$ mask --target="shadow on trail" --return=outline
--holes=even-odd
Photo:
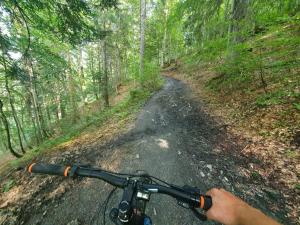
[[[251,159],[240,156],[239,152],[243,146],[236,145],[234,137],[230,136],[222,125],[218,124],[208,115],[204,111],[205,105],[195,101],[190,89],[180,81],[167,77],[164,88],[155,94],[151,98],[140,113],[134,126],[130,131],[104,144],[97,143],[88,147],[82,146],[78,154],[64,154],[54,159],[45,159],[49,162],[89,164],[95,166],[107,165],[120,172],[133,172],[137,170],[146,170],[148,173],[175,184],[182,185],[186,184],[199,187],[204,192],[213,187],[222,187],[236,194],[268,214],[280,219],[286,224],[292,224],[287,220],[285,205],[280,192],[265,185],[262,180],[248,175],[244,172],[249,170],[248,165]],[[16,224],[41,224],[45,225],[62,224],[71,224],[70,221],[75,221],[74,224],[90,224],[94,215],[98,212],[97,219],[102,220],[103,214],[98,211],[99,203],[103,203],[111,187],[101,181],[88,179],[72,180],[67,181],[60,178],[55,180],[50,179],[43,184],[44,191],[36,193],[34,199],[30,199],[20,206],[21,213]],[[201,224],[188,210],[179,207],[174,199],[162,196],[152,195],[147,210],[155,224],[170,224],[187,225]],[[58,190],[62,183],[65,191],[57,198],[47,200],[47,195]],[[118,202],[118,195],[113,197],[109,208],[116,206]],[[34,182],[38,183],[42,179],[38,178]],[[26,203],[32,203],[33,207],[26,205]],[[215,224],[211,221],[203,224]]]

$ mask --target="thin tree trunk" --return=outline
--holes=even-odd
[[[261,46],[259,49],[260,62],[259,65],[260,71],[260,75],[261,83],[265,93],[267,94],[267,90],[266,87],[267,89],[267,84],[264,78],[263,65],[263,60]]]
[[[38,106],[38,102],[37,98],[36,87],[34,84],[35,80],[34,82],[35,77],[33,71],[33,67],[32,62],[28,58],[29,62],[26,62],[30,65],[28,66],[29,78],[29,91],[31,98],[31,102],[33,106],[32,110],[34,114],[35,124],[36,124],[37,132],[39,136],[38,140],[42,140],[44,137],[42,130],[42,126],[39,113]]]
[[[7,140],[7,146],[12,155],[18,158],[21,158],[22,156],[23,155],[17,152],[13,149],[11,141],[11,137],[10,133],[9,124],[5,114],[3,110],[3,103],[1,99],[0,100],[0,113],[1,119],[5,128]]]
[[[102,96],[102,71],[103,57],[102,46],[101,48],[102,43],[100,39],[98,45],[98,73],[97,77],[98,85],[99,96]]]
[[[61,94],[59,94],[61,93],[57,94],[55,99],[56,105],[56,119],[58,123],[62,118],[62,114],[64,113],[62,113],[61,98]]]
[[[13,118],[15,122],[17,130],[17,134],[19,143],[22,153],[26,153],[25,149],[23,145],[21,134],[21,126],[15,109],[13,97],[12,97],[8,82],[8,78],[6,74],[5,79],[5,87],[8,94],[8,97],[12,112]],[[6,70],[6,65],[5,68]]]
[[[120,85],[121,81],[121,72],[122,74],[121,69],[122,69],[121,64],[121,54],[119,46],[117,44],[117,55],[116,59],[117,57],[116,63],[117,71],[116,76],[116,80],[115,78],[116,82],[115,86],[116,88],[116,93],[119,94],[119,89],[118,89]]]
[[[73,122],[76,122],[78,118],[78,110],[76,100],[76,93],[75,82],[72,75],[71,64],[71,57],[69,52],[67,56],[68,62],[68,70],[67,75],[69,94],[71,104],[72,108],[72,118]]]
[[[145,39],[145,29],[146,11],[146,0],[140,0],[140,69],[139,67],[140,82],[141,86],[143,86],[144,66],[144,57]]]
[[[9,103],[11,107],[13,118],[15,122],[17,130],[17,134],[19,142],[20,147],[22,152],[25,153],[27,153],[26,152],[23,145],[21,134],[21,130],[20,126],[21,126],[18,118],[17,115],[14,105],[14,100],[12,95],[11,94],[10,88],[8,82],[7,67],[4,55],[4,52],[2,52],[2,56],[4,69],[5,77],[5,88],[7,92],[9,101]]]
[[[31,100],[32,99],[31,96],[30,91],[27,95],[26,100],[26,106],[29,118],[31,119],[33,128],[34,128],[34,132],[36,141],[37,144],[41,142],[41,136],[40,136],[38,131],[37,128],[35,117],[35,115],[32,111],[31,106],[32,105]]]
[[[106,37],[103,42],[103,47],[104,63],[104,68],[103,85],[103,95],[105,106],[105,107],[109,107],[109,103],[108,86],[108,61],[107,52],[107,48]],[[104,25],[105,27],[105,24]]]
[[[90,72],[92,76],[93,88],[93,90],[96,100],[100,99],[99,98],[97,88],[97,78],[95,72],[95,67],[94,63],[95,65],[94,58],[94,51],[92,47],[89,52],[90,69]]]
[[[161,63],[161,67],[163,67],[165,63],[167,58],[166,55],[167,38],[167,21],[166,2],[163,10],[164,14],[164,35],[162,45],[162,51],[161,55],[162,53],[161,59],[162,57]]]
[[[43,138],[45,137],[49,137],[49,133],[48,133],[44,118],[42,110],[43,101],[42,99],[41,104],[39,100],[39,95],[37,85],[37,81],[36,83],[37,77],[34,70],[33,62],[30,58],[29,60],[30,72],[29,72],[31,76],[30,82],[32,93],[35,111],[37,113],[37,117],[40,130]]]
[[[83,51],[81,46],[80,45],[79,52],[79,59],[78,57],[79,64],[79,68],[78,75],[79,73],[80,86],[81,96],[82,102],[87,103],[87,100],[85,90],[85,80],[83,66]]]

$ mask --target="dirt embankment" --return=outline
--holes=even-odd
[[[300,146],[298,142],[300,137],[300,132],[297,134],[297,126],[300,115],[294,110],[283,118],[277,117],[283,114],[281,110],[284,105],[276,105],[265,108],[253,107],[252,101],[255,96],[250,96],[246,94],[237,93],[215,92],[209,89],[207,85],[209,81],[218,77],[217,73],[214,70],[214,65],[205,65],[201,67],[197,67],[191,70],[182,65],[178,65],[169,67],[165,71],[166,75],[183,81],[191,86],[197,97],[196,98],[205,102],[207,112],[215,117],[214,118],[225,126],[227,131],[241,141],[238,142],[246,144],[239,152],[246,157],[256,159],[248,165],[254,171],[248,175],[261,180],[275,188],[282,190],[284,196],[287,200],[287,207],[290,211],[290,216],[300,221]],[[288,125],[284,128],[274,128],[274,124],[279,122],[284,119]],[[269,134],[267,137],[265,133]]]

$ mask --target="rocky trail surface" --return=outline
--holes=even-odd
[[[205,105],[195,101],[191,89],[180,81],[167,77],[164,87],[151,98],[139,114],[134,124],[125,132],[104,143],[96,140],[88,144],[78,144],[75,149],[59,154],[53,154],[39,159],[45,162],[60,163],[81,163],[121,172],[133,172],[137,170],[143,170],[170,183],[181,185],[186,184],[199,187],[204,192],[213,187],[222,187],[233,192],[256,207],[268,214],[277,218],[286,224],[293,224],[288,219],[284,199],[281,192],[267,186],[251,169],[251,159],[239,156],[239,151],[242,146],[236,144],[235,138],[226,133],[226,127],[219,124],[204,112]],[[0,200],[1,214],[0,224],[53,225],[79,225],[102,223],[103,214],[99,208],[113,187],[101,181],[93,179],[68,179],[46,176],[36,176],[24,175],[23,171],[15,172],[19,179],[16,186],[10,191],[2,195]],[[168,224],[177,225],[192,225],[201,224],[187,209],[179,207],[174,199],[164,196],[152,195],[151,200],[147,207],[147,213],[156,225]],[[109,208],[118,205],[119,193],[113,196]],[[210,221],[202,224],[214,224]]]

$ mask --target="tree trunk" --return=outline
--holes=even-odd
[[[167,58],[166,55],[167,38],[167,15],[166,2],[163,10],[164,14],[164,35],[162,45],[162,51],[161,55],[162,53],[161,59],[162,57],[161,66],[162,67],[163,67],[165,63]]]
[[[96,100],[100,99],[99,98],[97,88],[98,84],[97,86],[97,77],[95,71],[94,51],[92,47],[89,52],[90,69],[90,72],[92,76],[93,90]]]
[[[27,153],[26,152],[23,145],[21,131],[21,126],[15,109],[13,96],[11,94],[10,87],[9,87],[7,71],[7,67],[4,55],[4,52],[2,52],[2,56],[4,69],[5,77],[5,88],[7,92],[8,96],[9,103],[11,107],[13,118],[15,122],[17,130],[17,134],[20,147],[22,152],[25,153]]]
[[[42,140],[45,136],[46,131],[43,131],[43,128],[41,118],[42,117],[41,113],[39,109],[40,108],[39,106],[37,94],[36,89],[35,80],[35,76],[33,70],[33,65],[30,59],[29,58],[27,64],[30,64],[28,65],[29,81],[29,91],[31,98],[31,102],[33,106],[32,110],[34,114],[35,124],[36,124],[37,132],[39,136],[38,140]]]
[[[144,57],[145,39],[145,29],[146,11],[146,0],[140,0],[140,65],[139,72],[140,78],[139,76],[141,86],[143,86],[144,72]]]
[[[71,64],[71,57],[69,52],[67,53],[68,65],[68,69],[66,74],[67,74],[68,87],[69,95],[70,100],[72,109],[72,121],[75,122],[76,122],[79,117],[78,113],[79,113],[78,111],[76,99],[76,91],[75,82],[72,75]]]
[[[99,95],[100,96],[104,97],[102,95],[102,74],[103,57],[102,42],[103,41],[99,40],[98,47],[98,68],[97,79]]]
[[[22,153],[26,153],[25,149],[23,145],[21,131],[21,126],[15,109],[13,96],[11,94],[10,87],[9,89],[8,78],[6,74],[5,79],[5,87],[8,94],[8,97],[12,112],[13,118],[15,122],[17,130],[17,134],[20,147]]]
[[[236,55],[237,54],[234,50],[234,46],[239,43],[241,43],[244,41],[244,37],[241,33],[244,21],[247,15],[249,0],[232,0],[231,5],[231,16],[229,28],[228,33],[228,47],[230,50],[232,56]]]
[[[18,158],[21,158],[22,156],[23,155],[15,151],[14,150],[12,146],[11,139],[10,131],[9,126],[9,124],[5,114],[3,110],[3,103],[1,99],[0,100],[0,113],[1,119],[3,123],[6,133],[7,141],[7,146],[12,155]]]
[[[109,107],[109,102],[108,85],[108,64],[107,49],[106,36],[103,42],[103,48],[104,64],[104,68],[103,85],[103,95],[105,107]]]
[[[119,88],[121,81],[121,75],[122,77],[121,72],[122,74],[121,69],[122,69],[121,64],[121,52],[119,47],[117,44],[116,48],[117,50],[117,54],[116,59],[117,57],[116,64],[117,69],[116,67],[117,72],[116,73],[115,85],[116,89],[116,93],[119,94]]]
[[[31,119],[33,128],[34,128],[34,132],[36,140],[36,142],[37,144],[41,142],[41,137],[38,131],[35,118],[35,114],[33,112],[31,106],[32,104],[31,99],[32,101],[31,95],[29,92],[26,97],[26,106],[29,118]]]
[[[87,100],[85,90],[86,89],[85,86],[85,79],[83,67],[83,51],[81,46],[80,45],[79,52],[79,59],[78,57],[79,64],[79,68],[78,75],[79,73],[80,86],[81,96],[82,102],[87,103]]]

